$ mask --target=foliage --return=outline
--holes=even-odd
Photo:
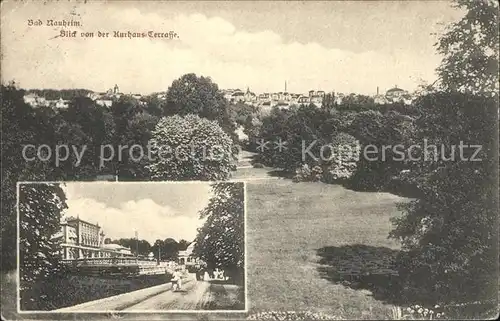
[[[273,109],[269,117],[264,118],[259,139],[269,143],[264,148],[260,150],[259,161],[266,165],[282,169],[289,172],[293,172],[304,164],[311,166],[318,165],[318,159],[321,147],[329,142],[336,134],[335,124],[326,121],[330,116],[329,112],[320,109],[303,106],[296,109],[292,108],[287,110]],[[280,140],[287,143],[281,148],[277,145]],[[303,153],[304,149],[310,151],[310,153]]]
[[[313,321],[318,320],[340,320],[344,319],[342,317],[323,313],[319,312],[301,311],[298,312],[294,311],[270,311],[266,312],[261,312],[252,314],[247,317],[247,320],[256,320],[282,321],[309,320]]]
[[[295,182],[317,182],[321,180],[323,176],[323,169],[319,166],[315,166],[311,168],[306,164],[304,164],[296,170],[295,175],[293,178],[294,183]]]
[[[142,240],[139,240],[135,238],[121,238],[117,240],[111,240],[110,238],[106,238],[104,241],[105,244],[118,244],[128,248],[131,249],[131,253],[135,256],[138,251],[138,255],[147,257],[148,255],[151,251],[151,247],[150,243],[146,240],[140,239]]]
[[[498,71],[499,44],[498,39],[499,22],[498,1],[494,0],[471,1],[467,0],[455,0],[455,6],[465,11],[464,17],[459,21],[450,25],[446,33],[441,36],[437,44],[437,51],[444,57],[437,71],[440,78],[441,87],[445,90],[456,91],[489,96],[498,95],[499,86]]]
[[[231,140],[215,121],[211,121],[195,115],[188,115],[183,117],[176,115],[169,117],[164,117],[157,124],[149,144],[151,148],[151,163],[147,166],[151,173],[152,180],[227,180],[233,167],[233,145]]]
[[[76,98],[83,97],[88,97],[86,96],[92,92],[86,89],[63,89],[59,90],[53,89],[32,89],[26,92],[30,94],[32,93],[38,95],[39,97],[43,97],[48,100],[56,100],[60,99],[67,100],[72,100]]]
[[[47,126],[48,118],[43,110],[37,112],[24,102],[23,98],[25,91],[18,88],[12,83],[6,86],[1,85],[2,117],[2,163],[1,170],[2,182],[1,205],[1,226],[2,270],[9,270],[16,267],[16,245],[17,241],[16,228],[16,185],[18,181],[58,180],[62,178],[61,171],[56,168],[52,162],[44,162],[36,160],[26,161],[22,155],[22,147],[27,144],[51,144],[54,138],[53,129]]]
[[[395,112],[392,112],[384,115],[376,111],[368,110],[370,111],[360,112],[352,123],[349,132],[358,139],[361,145],[361,154],[356,171],[349,181],[349,185],[353,188],[361,190],[383,190],[390,186],[394,178],[403,170],[407,168],[405,151],[409,144],[407,138],[413,129],[412,118],[408,118]]]
[[[374,98],[364,95],[351,93],[351,94],[344,96],[340,103],[335,106],[339,110],[363,111],[376,108],[377,106],[375,105]]]
[[[172,238],[168,238],[164,240],[157,239],[151,248],[156,260],[159,256],[161,260],[173,261],[177,260],[179,251],[185,250],[190,243],[185,240],[181,240],[178,242]]]
[[[436,149],[430,148],[426,157],[411,163],[410,180],[417,185],[422,194],[421,198],[401,205],[405,215],[392,221],[396,226],[389,236],[400,240],[405,251],[399,259],[399,272],[409,290],[408,297],[419,298],[424,302],[443,304],[463,303],[477,301],[485,303],[490,302],[489,308],[497,307],[498,293],[497,283],[490,281],[497,278],[498,260],[498,174],[496,137],[498,121],[490,116],[496,112],[496,100],[461,94],[437,93],[420,98],[418,104],[423,116],[416,121],[415,140],[427,140],[429,146],[436,145]],[[473,315],[478,307],[487,310],[489,304],[464,307],[463,315]],[[477,156],[482,161],[471,161],[477,148],[458,148],[461,144],[482,146]]]
[[[164,106],[164,116],[178,115],[183,116],[190,114],[194,114],[207,119],[217,121],[221,127],[233,140],[238,138],[234,136],[235,127],[229,113],[229,105],[223,95],[219,90],[217,85],[208,77],[198,76],[193,73],[182,75],[179,79],[174,80],[172,84],[168,89],[166,98],[166,102]]]
[[[199,229],[195,241],[194,254],[207,264],[207,269],[221,268],[234,278],[237,283],[242,282],[245,261],[244,252],[245,248],[244,239],[245,232],[244,221],[244,187],[243,183],[214,183],[212,186],[212,196],[207,207],[200,212],[200,219],[205,219],[204,225]]]
[[[332,148],[332,155],[330,156],[331,160],[327,161],[323,166],[323,181],[330,183],[339,180],[349,179],[353,174],[357,167],[357,163],[359,159],[360,147],[359,141],[351,135],[341,132],[333,140],[331,144]]]
[[[59,184],[47,183],[38,183],[36,184],[21,184],[19,187],[19,226],[20,236],[19,234],[20,289],[21,303],[29,307],[33,304],[40,306],[47,303],[46,301],[48,293],[44,293],[34,296],[31,290],[38,281],[50,279],[59,269],[57,261],[59,248],[58,244],[52,240],[52,236],[60,230],[60,221],[62,211],[67,208],[66,199],[64,192]]]
[[[149,160],[147,156],[147,147],[152,131],[155,127],[159,119],[156,115],[147,112],[148,107],[143,107],[134,99],[126,97],[121,97],[117,102],[113,103],[111,109],[116,125],[116,131],[113,142],[113,147],[115,154],[113,158],[109,163],[115,168],[121,180],[140,180],[149,179],[150,174],[147,167]],[[126,147],[120,151],[120,146]],[[136,148],[132,148],[135,144]]]

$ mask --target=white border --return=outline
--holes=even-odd
[[[248,287],[247,264],[248,266],[247,257],[247,187],[246,180],[234,180],[224,181],[220,180],[214,181],[200,181],[194,180],[192,181],[101,181],[21,181],[17,182],[16,190],[17,234],[16,238],[17,248],[17,266],[16,270],[17,274],[16,309],[18,314],[28,315],[29,314],[175,314],[201,314],[205,313],[214,314],[220,313],[243,314],[248,314]],[[245,295],[244,310],[138,310],[134,311],[112,310],[80,311],[63,311],[51,310],[47,311],[29,310],[20,310],[20,250],[19,246],[20,232],[19,194],[21,184],[52,184],[58,184],[74,183],[81,184],[171,184],[200,184],[227,183],[243,183],[244,211],[244,278],[245,278],[244,287]]]

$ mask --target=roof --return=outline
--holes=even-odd
[[[94,224],[87,221],[83,220],[79,218],[75,218],[71,216],[66,219],[66,222],[79,221],[83,223],[84,223],[97,227],[101,227],[97,224]]]
[[[402,92],[405,90],[395,87],[393,88],[392,88],[388,90],[387,89],[387,93],[394,92]]]

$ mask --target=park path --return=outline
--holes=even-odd
[[[170,289],[145,298],[141,301],[122,310],[127,312],[134,311],[157,310],[204,310],[210,293],[209,289],[210,287],[210,282],[198,281],[194,278],[189,279],[183,285],[183,289],[175,292]]]
[[[238,171],[234,172],[230,180],[233,181],[257,181],[264,180],[264,181],[276,179],[282,179],[281,177],[273,176],[272,174],[275,169],[270,167],[258,168],[254,168],[252,165],[252,159],[258,154],[243,150],[238,154],[237,170]]]

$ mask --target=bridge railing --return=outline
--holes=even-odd
[[[141,259],[134,257],[112,257],[110,258],[89,258],[62,260],[63,264],[70,264],[80,266],[85,265],[85,266],[108,265],[137,265],[147,267],[162,267],[163,269],[168,268],[175,268],[178,264],[174,262],[161,262],[158,265],[157,261],[153,261]]]

